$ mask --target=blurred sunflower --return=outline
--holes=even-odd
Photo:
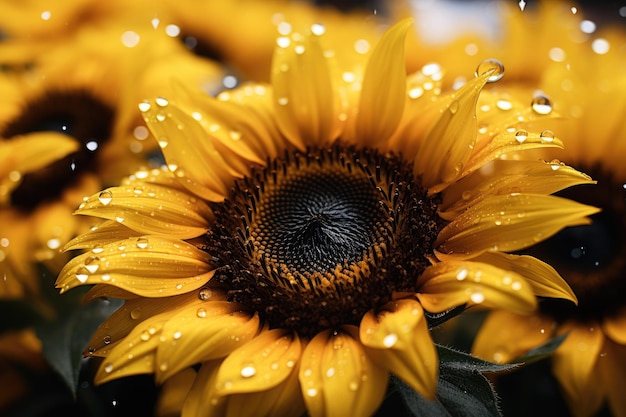
[[[626,35],[620,28],[596,33],[587,43],[560,45],[567,53],[567,58],[547,68],[541,88],[554,98],[555,108],[565,119],[546,122],[567,139],[566,148],[555,153],[560,159],[573,163],[597,179],[598,184],[592,188],[581,186],[560,192],[563,196],[602,208],[602,212],[592,216],[593,224],[567,229],[527,251],[547,259],[571,286],[579,301],[578,308],[551,300],[541,301],[538,315],[528,318],[505,312],[494,312],[488,317],[475,342],[473,351],[482,357],[501,362],[510,361],[555,336],[567,334],[566,339],[556,351],[552,360],[552,371],[560,383],[573,416],[582,417],[594,415],[607,403],[614,416],[626,416],[626,400],[623,394],[626,375],[626,170],[622,159],[626,154],[626,142],[622,139],[624,128],[623,114],[626,107],[626,61],[625,57]]]
[[[71,215],[84,196],[89,195],[107,185],[119,183],[120,179],[146,163],[145,154],[155,147],[148,138],[149,132],[142,120],[133,110],[140,98],[159,90],[170,90],[175,82],[209,90],[221,84],[223,71],[218,64],[199,59],[191,54],[174,39],[152,28],[134,31],[133,43],[127,38],[128,26],[112,26],[81,30],[71,42],[58,44],[43,55],[37,55],[37,42],[18,58],[22,65],[11,54],[13,43],[9,39],[0,44],[0,55],[10,63],[0,79],[5,94],[0,110],[0,159],[3,163],[0,187],[0,277],[0,298],[19,297],[25,293],[36,294],[40,277],[34,267],[41,262],[55,275],[68,258],[60,253],[60,247],[70,239],[88,228],[88,223]]]
[[[214,59],[218,58],[230,64],[243,78],[267,82],[270,76],[271,61],[277,34],[288,34],[292,27],[303,27],[322,22],[327,29],[333,32],[336,40],[335,54],[340,66],[344,57],[349,57],[355,48],[366,54],[380,36],[384,20],[370,11],[356,9],[348,13],[340,11],[332,6],[320,7],[307,2],[296,2],[281,0],[235,0],[215,2],[209,2],[194,0],[185,0],[168,3],[167,17],[181,29],[180,38],[188,48],[198,55]]]
[[[404,20],[387,31],[368,55],[353,51],[350,66],[337,66],[331,49],[324,49],[325,27],[316,23],[306,35],[295,30],[278,38],[273,61],[271,85],[251,84],[221,94],[216,98],[181,90],[176,102],[161,98],[139,105],[164,154],[168,166],[160,170],[138,171],[119,186],[103,190],[82,203],[76,213],[105,219],[98,227],[70,242],[65,249],[89,249],[66,264],[55,285],[64,292],[81,285],[95,284],[87,298],[112,297],[127,300],[96,332],[84,354],[104,358],[95,380],[100,383],[135,374],[155,373],[159,383],[201,364],[184,403],[183,415],[302,415],[372,415],[382,402],[391,371],[424,396],[433,399],[437,384],[438,360],[424,312],[440,313],[463,304],[502,308],[524,314],[536,309],[535,295],[573,300],[574,295],[555,271],[536,258],[504,253],[524,248],[571,225],[585,224],[596,209],[548,194],[575,184],[591,184],[590,178],[568,167],[539,161],[502,159],[510,152],[561,145],[550,132],[527,132],[526,124],[544,117],[518,98],[487,94],[477,118],[476,105],[485,84],[501,79],[503,69],[499,61],[482,62],[474,78],[458,90],[441,93],[441,69],[431,65],[407,77],[403,49],[410,22]]]

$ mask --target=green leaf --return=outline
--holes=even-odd
[[[554,352],[561,344],[564,341],[568,334],[566,333],[552,338],[542,345],[527,352],[524,356],[517,358],[512,361],[513,363],[524,364],[528,364],[536,362],[544,359],[552,355]]]
[[[440,363],[440,368],[466,370],[480,372],[499,372],[509,370],[519,366],[519,364],[500,364],[487,361],[481,359],[466,353],[453,349],[439,345],[437,345],[437,349]]]
[[[44,323],[36,328],[37,334],[42,342],[44,356],[55,370],[59,373],[70,389],[73,395],[75,395],[78,382],[79,373],[83,358],[82,354],[91,337],[100,324],[123,304],[121,300],[97,300],[88,304],[84,304],[53,322]]]

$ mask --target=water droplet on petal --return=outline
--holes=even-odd
[[[525,130],[518,130],[515,134],[515,138],[517,142],[522,143],[524,143],[528,137],[528,132]]]
[[[485,298],[484,294],[480,292],[473,292],[470,296],[470,300],[476,304],[480,304],[480,303],[484,302]]]
[[[552,105],[549,99],[543,95],[535,96],[531,102],[531,106],[532,110],[538,114],[545,115],[552,113]]]
[[[107,335],[103,337],[103,342],[105,345],[109,345],[111,342],[111,336]]]
[[[205,309],[203,308],[199,308],[196,313],[197,317],[201,318],[205,318],[207,315],[207,313]]]
[[[104,371],[107,373],[111,373],[113,370],[113,364],[109,363],[104,366]]]
[[[91,256],[87,258],[86,257],[84,264],[85,267],[89,273],[95,273],[99,268],[99,261],[100,261],[99,257],[95,256]]]
[[[148,239],[143,237],[137,239],[136,246],[141,249],[144,249],[148,247]]]
[[[513,106],[511,102],[507,100],[506,100],[501,99],[497,101],[496,106],[498,109],[503,110],[511,110]]]
[[[325,29],[324,25],[320,24],[313,24],[311,27],[311,32],[315,35],[320,36],[324,34],[326,29]]]
[[[283,106],[288,104],[289,100],[287,97],[279,97],[277,101],[279,105],[281,105]]]
[[[356,392],[357,391],[359,387],[359,383],[357,381],[353,381],[351,382],[350,382],[348,387],[350,391]]]
[[[164,107],[168,106],[169,103],[168,100],[162,97],[157,97],[155,100],[156,104],[160,107]]]
[[[107,190],[105,190],[101,192],[100,193],[98,197],[98,198],[101,204],[106,205],[110,204],[112,200],[112,195],[111,191]]]
[[[133,309],[130,314],[131,319],[135,320],[139,318],[140,318],[141,314],[141,309],[142,308],[138,307],[134,309]]]
[[[241,369],[240,373],[242,377],[247,378],[249,378],[255,375],[256,374],[256,370],[253,366],[249,365]]]
[[[81,267],[77,269],[76,273],[76,277],[79,282],[84,283],[86,282],[89,276],[89,272],[86,268],[82,267]]]
[[[467,278],[468,274],[469,273],[467,269],[463,268],[457,273],[456,279],[460,281],[465,280],[463,279]]]
[[[206,288],[203,289],[199,291],[199,299],[205,301],[212,297],[213,294],[211,290]]]
[[[398,336],[396,334],[392,333],[387,335],[383,338],[383,345],[388,348],[392,347],[396,344],[398,340]]]
[[[488,77],[487,82],[491,83],[500,80],[504,75],[504,66],[499,60],[495,59],[486,59],[480,63],[476,70],[475,75],[477,77],[482,75],[488,72],[488,71],[492,71],[491,75]]]
[[[550,143],[554,141],[554,133],[550,130],[545,130],[540,133],[540,139],[545,142],[549,142]]]
[[[454,100],[449,104],[448,109],[451,114],[455,114],[459,109],[459,100]]]
[[[311,397],[315,397],[318,393],[318,390],[314,388],[308,388],[306,392],[307,396]]]
[[[334,376],[335,374],[335,369],[332,367],[326,371],[326,377],[330,378]]]
[[[151,105],[149,102],[145,101],[140,103],[139,103],[138,107],[141,112],[146,112],[150,110],[151,109]]]

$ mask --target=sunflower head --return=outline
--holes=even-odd
[[[247,84],[212,98],[192,91],[140,103],[139,108],[162,149],[167,165],[160,170],[140,171],[120,184],[87,198],[76,213],[105,219],[100,225],[69,243],[66,249],[88,249],[67,264],[56,282],[63,292],[82,284],[96,284],[88,298],[107,296],[126,299],[125,304],[95,333],[86,354],[105,358],[96,378],[100,382],[138,373],[154,373],[161,382],[196,364],[201,364],[184,406],[183,414],[300,415],[304,406],[311,415],[371,415],[382,402],[389,370],[429,399],[436,393],[438,361],[424,312],[442,313],[465,304],[504,308],[527,314],[536,308],[536,295],[576,299],[559,275],[536,258],[507,255],[569,225],[583,223],[596,209],[548,195],[572,184],[592,182],[588,177],[564,165],[557,170],[544,161],[506,158],[536,148],[561,146],[554,135],[532,131],[528,125],[546,116],[515,95],[488,94],[477,111],[483,87],[502,78],[503,66],[493,59],[480,65],[475,76],[457,89],[443,92],[441,67],[429,66],[407,77],[403,49],[410,22],[402,21],[387,31],[368,55],[355,48],[349,65],[338,66],[322,25],[313,25],[308,33],[290,32],[278,38],[272,66],[272,84]]]

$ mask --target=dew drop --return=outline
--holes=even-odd
[[[133,309],[130,314],[131,319],[135,320],[141,317],[141,309],[142,308],[138,307],[134,309]]]
[[[516,291],[521,289],[522,288],[522,284],[518,281],[516,281],[511,284],[511,288]]]
[[[110,363],[105,365],[104,370],[107,373],[111,373],[113,370],[113,364]]]
[[[330,378],[334,376],[335,374],[335,369],[332,367],[326,371],[326,377]]]
[[[503,110],[511,110],[513,106],[511,102],[507,100],[506,100],[501,99],[497,101],[496,106],[498,109]]]
[[[199,308],[196,313],[197,317],[201,318],[205,318],[207,315],[207,313],[205,309],[203,308]]]
[[[104,281],[109,281],[111,278],[109,274],[104,274],[101,276],[101,280]]]
[[[525,130],[518,130],[515,134],[515,138],[517,142],[522,143],[524,143],[528,137],[528,132]]]
[[[89,276],[89,272],[85,267],[81,267],[77,269],[76,273],[76,277],[79,282],[84,283],[86,282]]]
[[[495,59],[487,59],[482,61],[476,69],[475,76],[478,77],[488,72],[489,71],[493,71],[491,75],[487,78],[487,82],[491,83],[500,80],[504,75],[504,66],[499,60]]]
[[[96,256],[91,256],[86,259],[84,263],[85,269],[91,273],[95,273],[99,268],[99,263],[100,259]]]
[[[150,338],[150,334],[146,331],[145,331],[140,335],[140,339],[143,341],[148,341]]]
[[[240,140],[242,136],[241,132],[233,130],[231,131],[230,131],[229,135],[231,139],[236,141]]]
[[[466,200],[470,200],[474,194],[470,191],[467,190],[462,193],[462,199],[468,201]]]
[[[318,390],[314,388],[308,388],[306,392],[307,396],[311,397],[315,397],[318,393]]]
[[[111,342],[111,336],[107,335],[103,337],[103,342],[105,345],[109,345]]]
[[[151,106],[149,102],[145,101],[140,103],[139,103],[138,107],[141,112],[146,112],[150,110],[151,108]]]
[[[162,97],[157,97],[155,100],[156,104],[160,107],[167,107],[169,103],[168,100]]]
[[[531,102],[531,106],[532,110],[538,114],[545,115],[552,113],[552,105],[549,99],[543,95],[535,96]]]
[[[420,97],[424,94],[424,91],[422,87],[413,87],[415,88],[411,88],[408,92],[409,97],[412,99],[416,99]]]
[[[109,190],[105,190],[101,192],[100,193],[98,197],[98,198],[101,204],[106,205],[110,204],[112,200],[112,194]]]
[[[484,294],[483,294],[480,292],[473,292],[470,296],[470,300],[476,304],[480,304],[480,303],[484,302],[485,298]]]
[[[300,55],[304,54],[305,50],[305,47],[302,45],[297,45],[294,49],[295,53],[299,55]]]
[[[141,237],[137,239],[136,246],[141,249],[144,249],[148,247],[148,239],[143,237]]]
[[[277,101],[279,105],[284,106],[288,104],[289,100],[287,97],[279,97]]]
[[[550,143],[554,141],[554,133],[550,130],[545,130],[540,133],[540,139],[545,142],[549,142]]]
[[[174,336],[172,336],[174,340],[177,340],[181,338],[182,337],[182,333],[181,331],[177,331],[172,335]]]
[[[311,32],[315,35],[320,36],[324,34],[326,29],[325,29],[324,25],[320,24],[313,24],[311,27]]]
[[[456,279],[460,281],[465,280],[463,279],[467,278],[469,272],[467,269],[463,268],[457,273]]]
[[[256,374],[256,370],[253,366],[249,365],[241,369],[240,373],[242,377],[247,378],[249,378],[255,375]]]
[[[350,391],[355,392],[357,391],[359,387],[359,383],[355,381],[351,381],[353,382],[350,382],[348,387]]]
[[[212,296],[212,291],[209,289],[205,288],[199,291],[199,299],[205,301],[211,298]]]
[[[87,351],[88,351],[89,354],[91,354],[95,353],[96,350],[94,346],[89,346]]]
[[[396,344],[398,340],[398,336],[396,334],[392,333],[390,333],[383,338],[383,345],[388,348],[392,347]]]
[[[456,114],[459,109],[460,103],[459,105],[459,100],[455,100],[451,102],[448,107],[448,111],[452,114]]]
[[[164,372],[167,371],[168,367],[168,363],[167,362],[163,362],[159,367],[160,371]]]
[[[168,138],[165,136],[160,136],[157,140],[159,146],[163,149],[167,147],[169,143]]]

